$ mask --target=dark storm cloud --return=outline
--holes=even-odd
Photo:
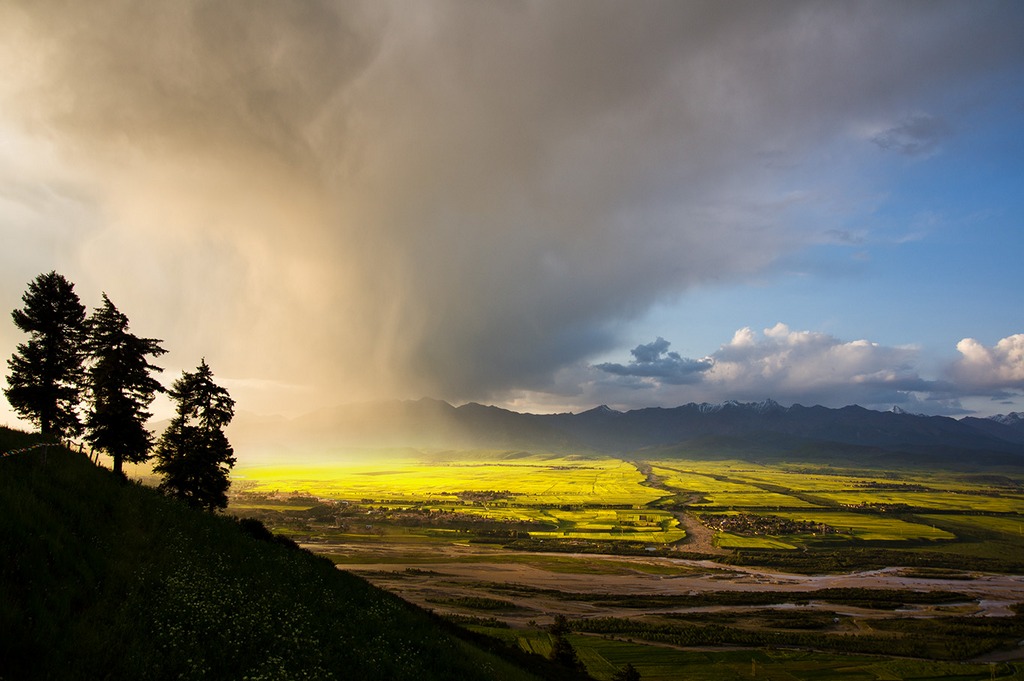
[[[642,344],[630,351],[634,358],[628,365],[612,363],[606,363],[595,365],[597,369],[620,376],[627,376],[657,379],[658,382],[673,385],[691,384],[701,382],[702,374],[712,369],[713,363],[710,359],[694,359],[684,358],[675,352],[668,351],[670,343],[659,336],[655,341],[648,344]]]
[[[1020,40],[1006,15],[1021,12],[1012,3],[624,2],[328,2],[62,2],[39,0],[0,7],[4,116],[52,143],[98,207],[98,219],[66,244],[81,283],[111,291],[149,316],[138,325],[181,349],[186,367],[214,347],[232,376],[316,384],[345,395],[420,394],[469,399],[545,384],[553,372],[615,346],[622,328],[656,303],[704,282],[744,280],[813,242],[787,198],[808,153],[870,120],[894,120],[948,86],[1021,60]],[[647,365],[679,380],[705,374],[701,361],[663,354]],[[891,144],[927,144],[936,132],[905,120]]]

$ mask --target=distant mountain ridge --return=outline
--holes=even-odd
[[[900,410],[881,412],[858,407],[783,406],[772,400],[753,402],[691,403],[672,408],[652,407],[621,412],[604,405],[579,413],[541,414],[520,413],[472,402],[456,407],[444,401],[426,398],[345,405],[274,424],[272,430],[280,436],[284,427],[288,441],[327,450],[360,447],[515,450],[633,455],[783,458],[795,454],[810,458],[857,457],[879,461],[935,461],[1024,466],[1024,415],[1015,412],[990,418],[927,416],[910,414]]]
[[[701,443],[705,449],[715,440],[731,442],[733,448],[771,451],[810,445],[870,448],[909,455],[951,455],[967,452],[1009,455],[1024,458],[1024,431],[994,420],[961,420],[868,410],[858,406],[849,406],[838,409],[797,405],[784,407],[771,400],[754,403],[725,402],[720,404],[693,403],[673,408],[650,408],[617,413],[613,419],[606,411],[585,421],[571,414],[551,417],[563,429],[596,449],[625,449],[632,450]],[[578,416],[594,415],[593,410]]]

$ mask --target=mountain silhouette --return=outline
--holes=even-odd
[[[265,441],[287,442],[292,450],[334,452],[372,447],[379,448],[522,450],[537,452],[716,458],[747,457],[875,463],[940,463],[946,465],[1024,465],[1024,419],[1015,413],[991,418],[923,416],[897,410],[880,412],[853,405],[837,409],[820,406],[783,406],[769,399],[761,402],[692,403],[672,408],[652,407],[621,412],[603,405],[581,413],[529,414],[473,403],[456,407],[444,401],[425,398],[351,404],[317,411],[297,418],[264,423],[253,430]]]

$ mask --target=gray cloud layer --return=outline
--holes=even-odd
[[[130,310],[141,333],[162,336],[186,358],[207,355],[231,376],[318,385],[342,395],[423,394],[478,400],[510,389],[543,386],[552,372],[614,346],[621,325],[695,284],[749,277],[822,236],[800,225],[787,185],[810,148],[852,136],[868,122],[889,121],[874,142],[910,153],[940,139],[939,118],[907,118],[945,83],[968,80],[1021,59],[1014,3],[428,2],[64,2],[35,0],[0,8],[0,62],[9,78],[0,93],[8,122],[52,147],[61,173],[46,170],[13,201],[25,212],[70,220],[69,234],[45,238],[5,212],[0,227],[26,245],[22,257],[3,256],[15,291],[39,271],[57,267],[87,288],[106,289]],[[705,368],[669,353],[620,371],[666,371],[682,382]],[[31,193],[42,187],[71,207],[33,209]]]

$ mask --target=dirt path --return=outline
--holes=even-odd
[[[680,512],[675,514],[680,524],[686,532],[686,537],[674,545],[676,548],[690,552],[701,553],[711,555],[725,555],[732,552],[714,545],[715,531],[705,525],[690,512]]]
[[[715,545],[714,541],[715,531],[705,526],[695,515],[687,511],[673,513],[686,533],[686,537],[675,544],[676,548],[690,552],[712,555],[725,555],[731,552]],[[654,473],[651,465],[644,461],[630,461],[646,479],[643,484],[673,496],[687,495],[686,491],[668,486],[661,477]],[[692,503],[700,499],[700,494],[692,494],[689,498],[680,501],[684,504]]]

